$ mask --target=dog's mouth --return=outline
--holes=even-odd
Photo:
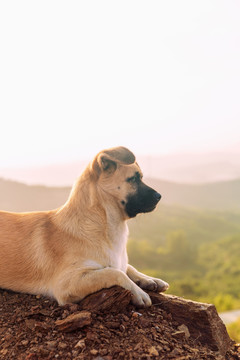
[[[142,212],[145,213],[150,212],[154,210],[156,208],[157,204],[156,204],[154,205],[153,205],[144,209]]]
[[[138,203],[130,200],[126,204],[125,209],[127,213],[130,218],[135,217],[137,214],[142,213],[147,213],[153,211],[156,207],[158,203],[158,201],[150,204],[145,204],[147,203],[143,202]]]

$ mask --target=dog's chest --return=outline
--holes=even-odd
[[[126,246],[128,235],[128,228],[126,224],[121,225],[110,230],[111,247],[108,248],[108,260],[109,266],[119,269],[125,272],[126,272],[128,259],[127,258]]]

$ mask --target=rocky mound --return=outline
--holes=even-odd
[[[230,340],[225,327],[218,315],[214,306],[195,302],[168,295],[157,294],[149,292],[153,302],[152,307],[145,309],[137,309],[130,303],[131,299],[130,292],[119,287],[113,287],[91,295],[78,304],[71,304],[61,307],[54,301],[40,296],[35,296],[0,290],[0,359],[15,360],[62,359],[66,360],[77,359],[109,360],[122,359],[139,359],[218,360],[227,360],[240,359],[240,348]]]

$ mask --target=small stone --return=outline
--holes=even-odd
[[[154,356],[159,356],[159,352],[157,350],[153,345],[151,348],[150,346],[149,353],[151,356],[153,355]]]
[[[120,326],[120,331],[124,332],[125,331],[125,327],[122,323]]]
[[[185,337],[185,332],[183,331],[177,331],[173,333],[172,332],[172,336],[178,339],[181,339]]]
[[[13,335],[9,333],[8,332],[5,336],[5,340],[9,341],[10,340],[13,338]]]
[[[92,321],[91,317],[91,313],[88,311],[80,311],[82,312],[74,313],[70,315],[64,319],[55,321],[55,323],[57,327],[60,331],[66,332],[70,332],[83,327],[87,325],[91,324]]]
[[[22,339],[21,344],[24,346],[28,345],[29,341],[27,340],[23,340]]]
[[[138,312],[133,312],[132,315],[133,318],[139,318],[137,317],[142,316],[142,314]]]
[[[90,351],[91,355],[97,355],[98,354],[98,350],[94,349],[93,349],[91,350]]]
[[[60,349],[66,349],[68,345],[67,344],[63,342],[59,342],[58,347]]]
[[[86,340],[82,339],[80,340],[79,340],[75,346],[75,348],[79,348],[78,347],[82,349],[87,345],[85,345],[85,341]]]
[[[150,316],[155,317],[156,315],[157,314],[151,313],[149,313]]]
[[[129,321],[129,317],[127,315],[123,314],[122,313],[122,317],[124,321],[128,322]]]
[[[99,353],[102,357],[103,356],[107,355],[108,351],[107,349],[101,349],[100,351],[99,349]]]
[[[47,348],[50,350],[54,350],[55,349],[57,345],[57,341],[48,341],[47,344]]]
[[[188,339],[190,337],[190,333],[188,327],[186,325],[182,324],[183,325],[178,326],[178,330],[181,331],[183,331],[185,333],[185,337]]]
[[[1,354],[6,355],[8,353],[8,349],[2,349],[0,352]]]

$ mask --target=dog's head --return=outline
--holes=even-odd
[[[128,218],[134,217],[139,213],[144,213],[152,211],[154,209],[161,198],[161,195],[156,191],[142,182],[142,173],[137,163],[136,163],[134,154],[126,148],[122,147],[117,147],[110,149],[101,151],[95,158],[92,163],[91,166],[93,174],[98,186],[113,199],[124,212]]]

